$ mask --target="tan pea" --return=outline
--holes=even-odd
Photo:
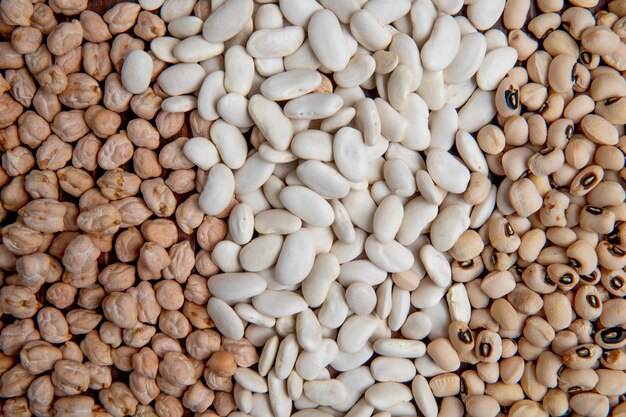
[[[133,155],[133,165],[135,173],[142,179],[154,178],[160,176],[162,172],[162,168],[159,163],[157,154],[152,150],[144,148],[137,148]]]
[[[11,35],[11,42],[14,48],[20,53],[25,54],[33,52],[40,46],[43,38],[41,31],[33,27],[23,26],[15,29]]]
[[[119,168],[107,172],[97,180],[97,184],[100,188],[103,195],[112,200],[117,200],[136,195],[139,191],[141,184],[141,179],[134,174],[125,171]]]

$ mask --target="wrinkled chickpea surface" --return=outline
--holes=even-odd
[[[236,200],[219,216],[205,216],[197,202],[207,175],[182,155],[187,136],[209,137],[210,124],[193,111],[189,117],[160,110],[166,95],[157,84],[137,96],[124,90],[119,75],[127,52],[149,48],[149,41],[166,33],[165,21],[134,3],[121,3],[104,13],[85,0],[2,0],[0,7],[0,218],[2,222],[0,252],[0,409],[3,416],[200,416],[225,416],[236,410],[243,388],[232,379],[239,368],[256,368],[262,350],[245,339],[235,341],[219,335],[207,311],[207,278],[220,271],[210,256],[214,246],[227,236],[227,217]],[[464,198],[473,204],[484,200],[492,182],[510,197],[482,228],[465,232],[451,251],[454,281],[465,283],[473,311],[469,324],[451,322],[448,337],[426,342],[428,355],[442,372],[428,379],[442,416],[451,416],[464,407],[469,416],[626,416],[623,400],[626,388],[626,221],[624,153],[626,149],[625,25],[626,1],[603,2],[601,12],[594,1],[571,1],[577,8],[559,1],[539,1],[526,21],[524,1],[509,0],[502,19],[510,42],[522,59],[500,84],[496,94],[497,120],[477,132],[477,142],[487,158],[491,176],[474,173]],[[193,12],[202,19],[210,12],[210,0],[199,0]],[[152,84],[168,64],[153,56]],[[251,146],[258,147],[258,131],[252,131]],[[617,39],[621,50],[606,46]]]

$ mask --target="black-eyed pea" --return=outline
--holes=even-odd
[[[541,354],[547,350],[547,348],[537,346],[528,341],[525,337],[521,337],[518,342],[518,354],[526,361],[536,361]]]
[[[483,330],[477,335],[475,345],[475,353],[478,359],[486,363],[497,363],[501,356],[502,352],[502,343],[501,338],[496,332],[488,330]]]
[[[626,296],[626,272],[622,270],[609,270],[603,269],[601,272],[601,282],[604,288],[611,294],[617,297],[622,297]]]
[[[507,338],[503,338],[502,341],[502,358],[509,358],[517,354],[517,344],[513,339]]]
[[[528,142],[529,130],[528,124],[525,118],[521,116],[517,115],[516,116],[512,116],[506,119],[505,123],[503,128],[507,145],[512,146],[522,146]]]
[[[528,13],[531,3],[527,0],[514,0],[508,2],[505,6],[503,13],[503,23],[506,28],[510,30],[519,29],[523,27],[526,21]]]
[[[572,322],[572,323],[568,329],[575,333],[579,344],[589,343],[593,343],[593,334],[594,330],[593,325],[590,321],[580,318]]]
[[[578,172],[578,170],[566,163],[562,167],[552,174],[551,178],[553,186],[560,187],[567,187],[571,182]]]
[[[490,313],[492,317],[499,325],[503,329],[515,329],[517,326],[519,321],[518,319],[518,315],[514,307],[505,299],[501,298],[494,300],[490,308]]]
[[[609,28],[604,26],[593,26],[584,30],[581,36],[581,42],[583,47],[592,53],[603,56],[612,54],[619,46],[620,42],[620,37]]]
[[[521,87],[519,95],[520,101],[529,111],[537,111],[543,106],[546,101],[548,97],[548,91],[546,87],[540,84],[532,82],[534,83],[529,83]]]
[[[515,288],[515,279],[511,273],[507,270],[503,271],[495,271],[488,274],[483,280],[481,286],[482,291],[491,298],[494,299],[502,297],[512,292]]]
[[[549,350],[542,352],[537,359],[535,371],[535,377],[538,382],[545,387],[554,388],[558,386],[559,375],[563,367],[564,366],[560,356]]]
[[[597,102],[622,97],[626,95],[626,83],[621,76],[614,74],[604,74],[594,78],[590,85],[589,94],[593,100]]]
[[[488,196],[491,189],[491,182],[487,176],[482,173],[478,172],[473,172],[470,176],[470,181],[468,185],[467,189],[463,195],[464,199],[468,204],[475,205],[482,203]]]
[[[532,114],[527,120],[528,125],[528,129],[529,141],[532,145],[542,146],[546,143],[548,135],[548,128],[545,119],[541,115],[537,114]],[[528,148],[527,151],[531,151]]]
[[[519,248],[521,241],[511,225],[505,218],[500,217],[496,217],[491,219],[488,226],[489,230],[489,240],[493,247],[495,249],[500,252],[507,253],[513,253]]]
[[[563,30],[554,30],[548,34],[543,43],[544,48],[550,55],[554,57],[560,54],[568,54],[574,56],[578,56],[579,52],[579,46],[575,39],[567,32]]]
[[[498,154],[494,155],[490,154],[485,154],[489,170],[493,174],[499,176],[505,176],[503,165],[502,167],[502,154]]]
[[[571,323],[574,317],[574,316],[570,301],[567,296],[559,292],[553,292],[555,293],[548,294],[544,296],[544,310],[548,323],[556,330],[562,330],[567,328]]]
[[[615,214],[612,212],[605,209],[592,206],[586,206],[581,211],[579,221],[580,227],[584,230],[601,234],[608,234],[613,230],[615,221]]]
[[[605,351],[600,361],[603,366],[609,369],[619,370],[626,371],[626,352],[621,348],[619,349],[609,350]]]
[[[548,52],[542,50],[538,50],[530,56],[526,63],[526,68],[528,72],[529,77],[532,82],[537,83],[544,86],[548,86],[548,71],[550,63],[552,58]]]
[[[452,373],[445,373],[433,377],[429,382],[429,385],[435,397],[444,397],[455,396],[459,394],[461,389],[461,381],[459,375]]]
[[[587,203],[596,207],[603,207],[622,204],[626,196],[626,192],[622,186],[622,185],[614,181],[603,181],[587,194]]]
[[[600,116],[604,118],[610,122],[616,125],[621,125],[626,123],[626,97],[619,98],[613,98],[602,101],[596,103],[595,113]]]
[[[573,91],[569,91],[564,94],[571,94],[570,99],[565,102],[566,107],[574,98],[574,92],[578,93],[582,93],[588,90],[589,86],[591,82],[591,75],[589,69],[582,65],[578,63],[574,67],[572,76],[575,81]]]
[[[485,393],[495,399],[502,407],[509,407],[517,401],[524,399],[524,393],[522,387],[518,384],[506,384],[503,382],[499,381],[495,383],[486,384],[485,389]]]
[[[485,382],[481,379],[476,370],[467,370],[460,374],[461,382],[461,398],[465,401],[470,397],[476,395],[483,395],[485,391]]]
[[[581,7],[571,7],[563,11],[561,16],[562,20],[562,25],[574,39],[579,40],[584,30],[595,25],[595,19],[591,12],[585,8],[586,6]],[[581,6],[577,0],[572,3],[576,6]]]
[[[466,352],[472,350],[474,347],[475,340],[474,335],[467,324],[457,321],[452,321],[448,327],[448,336],[450,341],[456,350],[460,352]]]
[[[467,414],[471,417],[495,417],[499,414],[500,410],[500,406],[497,401],[493,398],[487,395],[475,395],[468,397],[465,406]]]
[[[509,191],[509,199],[512,206],[516,211],[517,215],[524,217],[527,217],[541,209],[543,201],[542,197],[534,183],[529,178],[522,178],[513,183]],[[511,250],[505,245],[508,249],[502,250],[498,243],[504,240],[511,242],[510,236],[505,229],[504,236],[498,236],[495,244],[492,239],[492,244],[497,248],[505,252]],[[518,243],[515,251],[519,246],[519,236],[516,240]],[[506,157],[508,153],[504,155]],[[524,148],[516,148],[520,149]]]
[[[538,46],[538,42],[522,30],[517,29],[509,32],[508,37],[509,46],[513,47],[518,53],[518,60],[524,61],[537,50]]]
[[[610,28],[618,21],[620,17],[616,14],[606,10],[600,10],[595,14],[596,24],[598,26],[602,26]]]
[[[626,329],[620,326],[615,326],[598,331],[594,336],[594,341],[601,347],[606,350],[614,349],[618,349],[626,345]]]
[[[563,118],[552,122],[548,128],[547,132],[547,136],[546,145],[550,148],[554,148],[565,149],[568,144],[574,133],[574,122],[569,119]]]
[[[545,14],[540,14],[531,20],[528,24],[528,30],[538,39],[543,39],[550,33],[555,30],[560,26],[561,22],[561,18],[559,14],[555,13],[543,13]]]
[[[523,331],[524,337],[530,342],[539,347],[545,347],[550,345],[555,335],[555,331],[546,320],[538,316],[532,316],[526,322]]]
[[[575,270],[579,274],[586,275],[592,272],[595,268],[598,262],[598,258],[595,249],[587,241],[579,240],[567,248],[566,254]],[[555,274],[559,275],[561,271],[564,271],[564,268],[560,267],[554,270]],[[565,282],[561,284],[568,285]]]
[[[577,285],[580,279],[579,275],[575,269],[568,265],[560,263],[552,263],[547,266],[546,270],[548,278],[557,285],[560,290],[564,291],[568,291],[573,288]]]
[[[602,310],[602,300],[597,288],[592,285],[582,285],[577,290],[574,301],[574,309],[579,316],[587,320],[595,321],[596,319],[600,317]]]
[[[602,348],[600,346],[593,344],[584,344],[571,348],[564,353],[562,358],[564,365],[571,369],[590,369],[595,368],[603,352]]]
[[[476,364],[476,369],[479,376],[483,381],[488,384],[492,384],[496,382],[500,379],[500,371],[499,367],[497,363],[492,363],[480,362]]]
[[[506,141],[504,134],[500,127],[491,124],[485,126],[479,130],[477,137],[477,141],[482,151],[489,154],[497,154],[501,152],[504,148]]]
[[[558,387],[562,390],[571,394],[592,390],[598,382],[598,377],[596,373],[593,369],[585,368],[587,369],[576,369],[564,368],[559,375]]]
[[[537,5],[542,12],[545,13],[558,12],[563,8],[564,2],[563,0],[538,0]]]
[[[514,356],[504,359],[499,363],[500,369],[500,376],[503,382],[510,384],[515,384],[519,382],[524,372],[524,360],[519,356]]]
[[[575,82],[574,75],[574,71],[577,61],[576,56],[566,55],[557,55],[551,62],[548,71],[548,80],[552,89],[558,93],[566,92],[574,87]]]
[[[624,167],[624,155],[622,151],[618,148],[613,146],[608,146],[604,145],[597,148],[594,157],[594,161],[596,164],[604,169],[618,171]]]
[[[457,370],[460,365],[458,354],[451,343],[447,338],[437,338],[427,345],[427,352],[432,359],[439,367],[445,371],[450,372]]]
[[[469,324],[469,328],[473,330],[488,329],[496,332],[499,330],[499,326],[497,322],[492,318],[487,308],[478,308],[473,310],[471,319]]]
[[[548,389],[549,388],[539,382],[537,378],[537,368],[535,362],[526,362],[524,367],[524,371],[520,383],[524,392],[528,398],[535,402],[540,402],[543,398],[547,392]]]
[[[527,262],[534,262],[538,257],[540,252],[545,245],[546,241],[546,233],[540,229],[532,229],[522,235],[520,241],[520,245],[518,249],[518,254],[520,258]]]
[[[505,77],[500,83],[497,89],[495,99],[496,109],[499,115],[506,117],[516,116],[520,114],[521,110],[519,93],[520,93],[518,84],[510,77]]]
[[[581,393],[572,396],[569,403],[572,410],[581,415],[592,417],[600,417],[608,415],[610,408],[609,400],[606,396],[596,393]]]
[[[450,250],[450,255],[456,260],[460,262],[468,261],[480,255],[484,247],[484,244],[479,234],[473,230],[466,230],[459,238],[455,244]]]
[[[547,148],[531,157],[528,162],[529,168],[532,173],[540,177],[549,175],[559,169],[563,165],[565,157],[563,151],[558,148]]]
[[[610,270],[620,270],[626,266],[626,252],[622,248],[607,241],[602,240],[595,249],[597,257],[597,261],[601,267]]]
[[[570,194],[574,196],[583,196],[587,194],[600,184],[604,176],[604,170],[599,165],[591,165],[583,169],[573,180],[570,186]]]
[[[543,299],[539,295],[524,284],[518,283],[514,290],[507,295],[507,299],[516,310],[519,313],[529,315],[536,314],[543,306]]]
[[[585,116],[593,112],[595,107],[595,103],[592,98],[585,94],[581,94],[574,97],[566,106],[563,113],[564,117],[568,118],[575,123],[580,123]]]
[[[550,388],[547,392],[542,401],[542,405],[545,411],[551,416],[559,416],[567,414],[569,410],[569,394],[557,388]]]
[[[578,344],[578,339],[575,333],[570,330],[563,330],[556,333],[555,337],[551,345],[552,352],[558,355],[562,356],[564,352]]]
[[[527,70],[522,66],[514,66],[507,74],[508,78],[509,77],[519,86],[525,85],[528,81],[529,80]]]
[[[548,416],[546,412],[542,407],[539,402],[532,400],[519,400],[509,408],[508,417],[543,417]]]
[[[553,244],[563,248],[566,248],[576,241],[578,238],[575,232],[571,229],[563,227],[552,227],[546,230],[546,238]]]
[[[484,268],[484,264],[482,258],[479,256],[464,262],[453,261],[451,267],[452,271],[452,275],[455,282],[469,282],[475,279],[483,272]]]

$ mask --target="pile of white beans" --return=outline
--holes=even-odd
[[[489,183],[487,161],[472,134],[495,118],[494,90],[518,59],[502,31],[490,29],[502,15],[504,0],[469,1],[466,17],[454,16],[463,7],[463,0],[401,0],[339,1],[289,0],[259,5],[250,0],[228,0],[203,20],[190,15],[195,1],[177,0],[179,14],[170,16],[169,35],[153,40],[150,47],[155,56],[171,65],[158,76],[158,86],[167,96],[161,107],[170,113],[197,110],[201,117],[212,122],[209,138],[193,137],[184,144],[184,155],[207,174],[198,205],[206,215],[215,216],[230,208],[228,238],[215,246],[211,258],[221,272],[210,277],[208,311],[219,332],[232,339],[248,338],[255,346],[264,346],[258,370],[234,374],[238,384],[255,395],[235,397],[240,412],[256,415],[290,416],[293,404],[302,416],[334,415],[369,416],[376,410],[394,415],[416,415],[415,402],[424,416],[435,417],[439,409],[426,379],[438,366],[427,354],[422,339],[447,337],[450,321],[470,322],[471,306],[463,283],[453,284],[449,252],[464,231],[479,228],[489,219],[496,202],[496,186],[490,185],[479,199],[465,199],[472,176]],[[139,95],[149,87],[152,62],[147,52],[131,51],[122,69],[122,82],[127,90]],[[156,8],[163,2],[139,1],[144,9]],[[249,152],[245,134],[252,131],[254,149]],[[412,381],[412,391],[403,384]],[[329,374],[328,365],[338,373]]]

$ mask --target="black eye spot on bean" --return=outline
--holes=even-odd
[[[457,335],[458,339],[462,342],[468,344],[470,344],[471,343],[473,339],[472,334],[470,330],[466,330],[464,331],[459,331]]]
[[[620,277],[618,276],[614,276],[616,277],[611,278],[609,282],[612,289],[617,290],[621,289],[622,288],[624,284],[624,280]]]
[[[598,308],[600,304],[598,299],[597,296],[593,295],[588,295],[587,294],[586,299],[590,306],[591,306],[594,308]]]
[[[483,357],[485,357],[489,356],[492,350],[492,348],[490,344],[486,343],[481,343],[480,346],[480,352]]]
[[[581,347],[576,350],[577,357],[578,356],[582,358],[587,358],[591,356],[591,353],[589,349],[585,347]]]
[[[559,281],[561,284],[568,285],[572,283],[574,279],[572,275],[573,274],[565,273],[559,280]]]
[[[587,206],[585,210],[589,213],[595,215],[599,215],[603,213],[604,211],[603,209],[591,206]]]
[[[519,108],[519,90],[513,89],[509,90],[505,90],[504,94],[505,100],[506,105],[512,110],[515,110]]]
[[[614,328],[603,329],[600,333],[600,337],[603,343],[612,344],[620,343],[626,339],[626,330],[620,327],[612,327]],[[605,354],[606,356],[606,351]]]

